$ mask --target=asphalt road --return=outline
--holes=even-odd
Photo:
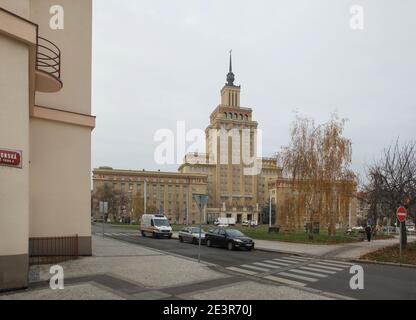
[[[350,280],[353,276],[350,272],[350,268],[355,264],[342,261],[337,261],[333,259],[300,257],[299,256],[254,250],[250,252],[246,251],[231,251],[221,248],[210,248],[201,246],[201,260],[220,266],[219,269],[250,277],[252,279],[268,279],[280,283],[314,289],[357,299],[374,300],[386,299],[409,300],[416,300],[416,268],[411,268],[370,264],[360,264],[364,271],[364,290],[354,290],[350,288]],[[105,236],[178,255],[198,259],[198,246],[186,243],[181,243],[176,239],[155,239],[141,236],[138,231],[130,230],[125,228],[105,226]],[[93,234],[102,235],[102,227],[98,225],[93,225]]]

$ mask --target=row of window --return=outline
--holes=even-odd
[[[187,179],[170,179],[158,178],[154,178],[134,177],[136,178],[128,177],[111,176],[101,175],[95,175],[94,178],[117,181],[125,181],[138,182],[157,183],[171,183],[182,184],[190,182],[193,183],[200,183],[204,182],[204,178],[193,178],[188,181]]]
[[[229,112],[224,112],[224,117],[225,119],[238,120],[243,120],[247,121],[249,120],[249,116],[246,114],[240,114]]]

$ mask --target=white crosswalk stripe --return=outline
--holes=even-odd
[[[340,265],[344,265],[348,267],[355,265],[352,263],[347,262],[343,261],[329,260],[324,260],[322,261],[332,263]]]
[[[282,259],[298,262],[306,262],[310,260],[310,258],[306,258],[290,257],[285,257]]]
[[[329,276],[327,274],[323,274],[314,272],[306,271],[298,269],[291,269],[290,271],[292,272],[306,275],[311,276],[322,278],[325,278]]]
[[[277,258],[272,260],[275,261],[288,264],[289,265],[294,264],[298,263],[297,262],[285,260],[284,258]]]
[[[242,265],[239,267],[251,269],[263,272],[267,272],[271,270],[269,269],[263,268],[255,266],[249,265]]]
[[[284,256],[271,260],[265,260],[242,265],[235,267],[230,267],[226,269],[249,275],[259,276],[272,281],[284,284],[303,287],[308,285],[308,283],[313,283],[329,277],[348,268],[351,264],[347,262],[332,260],[317,260],[316,258],[289,256]],[[265,275],[262,273],[269,273]]]
[[[303,266],[298,269],[300,269],[312,271],[315,271],[328,274],[335,274],[338,272],[334,271],[325,270],[318,268],[309,267],[305,266]]]
[[[290,285],[304,287],[308,284],[300,282],[291,280],[285,278],[279,277],[272,275],[274,276],[270,275],[272,276],[267,276],[264,278],[270,280],[285,284]]]
[[[255,275],[258,273],[256,272],[240,268],[234,267],[228,267],[225,269],[232,271],[245,274],[251,275]]]
[[[325,262],[319,261],[317,262],[315,262],[321,265],[324,265],[333,267],[342,268],[346,268],[350,266],[343,265],[332,263]]]
[[[312,263],[314,264],[310,264],[307,266],[318,267],[324,269],[336,271],[342,271],[345,269],[332,267],[326,266],[325,266],[318,264]]]
[[[269,260],[268,260],[264,261],[264,262],[277,265],[283,266],[287,267],[285,266],[291,266],[291,264],[287,263],[280,262]]]
[[[257,266],[264,267],[268,268],[275,269],[281,268],[281,266],[275,265],[265,263],[255,262],[257,263],[252,263]]]
[[[317,282],[319,279],[308,277],[298,275],[287,272],[282,272],[277,274],[280,276],[283,276],[291,278],[293,278],[309,282]]]

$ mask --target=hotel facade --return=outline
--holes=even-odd
[[[0,220],[0,290],[27,288],[30,257],[41,255],[68,255],[63,245],[59,247],[60,240],[67,239],[73,243],[73,255],[91,255],[91,227],[90,222],[91,200],[91,132],[95,125],[95,117],[91,116],[91,61],[92,39],[92,0],[0,0]],[[53,251],[45,243],[59,244]]]

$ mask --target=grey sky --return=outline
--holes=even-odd
[[[97,117],[97,126],[93,134],[93,166],[108,165],[116,168],[158,170],[176,170],[177,166],[158,166],[152,157],[157,144],[152,137],[159,128],[176,129],[176,121],[185,119],[188,129],[197,128],[206,129],[211,113],[220,102],[220,90],[225,82],[228,65],[228,50],[233,48],[235,82],[242,85],[242,106],[253,108],[254,116],[263,132],[263,148],[265,156],[271,155],[289,142],[289,130],[295,110],[320,122],[327,120],[333,110],[348,119],[345,135],[353,140],[354,156],[353,168],[363,173],[364,164],[378,156],[383,148],[399,136],[404,140],[415,138],[416,112],[416,1],[412,0],[293,0],[281,1],[165,0],[95,0],[94,5],[93,112]],[[355,4],[363,5],[365,15],[365,29],[358,31],[350,30],[350,7]]]

